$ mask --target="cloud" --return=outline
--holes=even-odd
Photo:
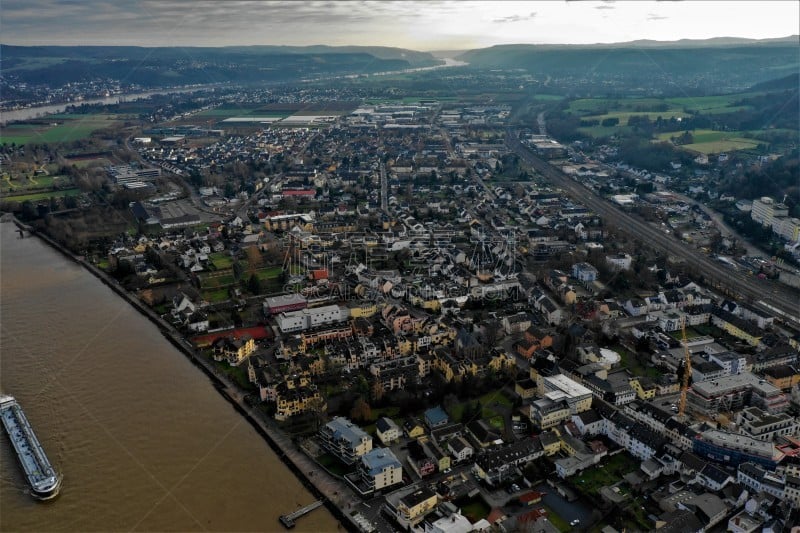
[[[522,21],[531,20],[536,17],[537,13],[532,11],[529,15],[513,15],[492,20],[492,22],[497,23],[513,23]]]
[[[646,20],[651,21],[665,20],[669,18],[669,17],[656,14],[652,13],[648,13],[646,19]]]

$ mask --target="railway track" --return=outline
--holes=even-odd
[[[773,282],[757,279],[718,263],[674,237],[625,212],[598,196],[592,191],[537,156],[520,142],[516,135],[509,129],[506,133],[506,143],[509,148],[539,173],[597,214],[603,217],[605,222],[642,241],[647,245],[680,259],[703,275],[709,285],[727,296],[744,300],[773,314],[777,313],[786,322],[795,327],[800,326],[800,298],[796,292]]]

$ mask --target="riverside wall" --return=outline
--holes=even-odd
[[[194,346],[173,327],[134,295],[122,287],[119,282],[81,256],[77,256],[45,233],[33,230],[27,225],[13,217],[14,224],[20,229],[38,238],[69,259],[83,267],[158,327],[163,336],[195,365],[205,373],[216,389],[251,425],[265,440],[278,457],[292,472],[309,492],[317,498],[323,500],[326,507],[342,526],[351,531],[359,531],[357,524],[343,509],[358,498],[347,484],[329,474],[298,449],[297,445],[270,420],[263,414],[255,411],[245,400],[244,396],[236,385],[217,373],[210,363],[196,354]],[[294,511],[287,508],[286,513]]]

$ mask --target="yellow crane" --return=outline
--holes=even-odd
[[[678,414],[679,418],[683,419],[685,412],[687,393],[688,390],[690,377],[692,372],[691,365],[691,357],[686,336],[685,321],[685,317],[683,317],[681,322],[682,342],[684,349],[684,364],[681,388],[679,408]]]

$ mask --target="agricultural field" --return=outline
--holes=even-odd
[[[596,138],[606,137],[628,131],[627,122],[632,117],[647,117],[651,122],[661,118],[667,120],[671,118],[685,118],[697,113],[708,115],[730,113],[751,109],[747,106],[739,106],[733,105],[745,98],[764,94],[755,92],[726,95],[697,97],[653,98],[612,98],[578,99],[571,102],[568,109],[573,115],[580,116],[582,120],[595,120],[601,122],[607,119],[619,119],[619,124],[615,126],[585,126],[578,128],[581,132]],[[741,132],[738,136],[729,134],[724,138],[698,140],[691,145],[685,145],[686,149],[704,153],[749,149],[754,147],[759,143],[741,137]],[[668,133],[666,139],[670,136],[676,134]]]
[[[0,144],[11,144],[22,145],[30,143],[54,143],[69,142],[89,138],[95,131],[109,127],[119,122],[119,117],[115,115],[101,114],[87,115],[63,114],[46,118],[11,124],[0,129]]]
[[[646,98],[616,99],[609,98],[577,99],[570,103],[569,112],[583,116],[594,116],[609,113],[635,112],[654,113],[663,117],[676,116],[674,112],[689,113],[699,112],[705,114],[726,113],[744,109],[744,106],[734,106],[733,104],[745,98],[756,96],[764,93],[739,93],[729,95],[707,96],[698,97]]]
[[[705,114],[713,114],[734,112],[740,110],[747,109],[747,106],[733,106],[734,103],[748,97],[757,96],[764,93],[741,93],[726,95],[695,97],[691,97],[669,98],[664,100],[670,104],[677,106],[690,112],[699,112]]]
[[[681,148],[705,154],[719,153],[740,150],[754,149],[760,142],[753,139],[742,137],[743,132],[728,132],[709,130],[692,130],[693,143],[682,145]],[[676,132],[664,133],[657,135],[658,140],[669,140],[673,137],[679,136],[682,133]]]

